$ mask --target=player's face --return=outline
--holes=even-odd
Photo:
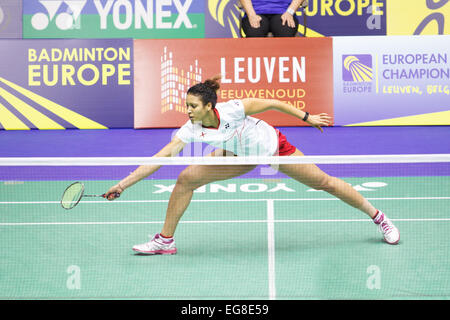
[[[186,98],[186,102],[187,112],[190,119],[192,123],[197,122],[202,122],[205,116],[208,112],[209,111],[208,107],[204,105],[199,97],[195,95],[188,94]]]

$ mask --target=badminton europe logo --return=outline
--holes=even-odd
[[[76,28],[79,24],[79,18],[84,7],[85,7],[87,0],[64,0],[58,1],[43,0],[38,1],[43,5],[48,14],[40,12],[33,15],[31,19],[31,24],[34,29],[38,30],[42,30],[46,29],[49,25],[51,21],[55,21],[57,28],[61,30],[67,30]],[[67,8],[65,12],[57,13],[63,4],[63,3],[67,5]]]
[[[372,55],[363,54],[361,55],[343,55],[343,81],[360,82],[371,82],[373,78],[372,61]]]
[[[372,92],[372,88],[374,75],[373,68],[372,56],[369,54],[354,54],[352,55],[342,55],[342,69],[343,91],[344,94],[357,94],[368,93]]]

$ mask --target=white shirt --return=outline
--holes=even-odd
[[[185,143],[198,142],[203,142],[221,149],[230,151],[239,156],[253,156],[257,155],[262,156],[270,156],[274,155],[278,148],[278,136],[274,128],[262,120],[245,115],[243,104],[241,100],[231,100],[227,102],[216,104],[215,110],[219,120],[219,124],[218,128],[209,128],[203,127],[201,123],[193,123],[189,120],[177,131],[176,136]]]

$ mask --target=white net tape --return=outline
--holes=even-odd
[[[316,156],[273,156],[265,157],[259,156],[237,157],[234,156],[230,157],[19,157],[0,158],[0,166],[96,166],[149,165],[252,165],[300,164],[314,163],[315,164],[352,164],[375,163],[425,163],[450,162],[450,154],[403,154],[399,155],[350,155]]]

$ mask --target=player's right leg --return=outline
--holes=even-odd
[[[238,176],[242,175],[250,171],[256,167],[255,165],[191,165],[182,171],[179,176],[170,197],[165,220],[161,233],[153,237],[151,241],[143,244],[134,246],[133,250],[139,253],[146,254],[172,254],[176,252],[175,244],[173,238],[177,226],[180,219],[191,202],[194,190],[204,185],[217,181],[229,179]],[[226,156],[225,152],[219,148],[208,156]]]

